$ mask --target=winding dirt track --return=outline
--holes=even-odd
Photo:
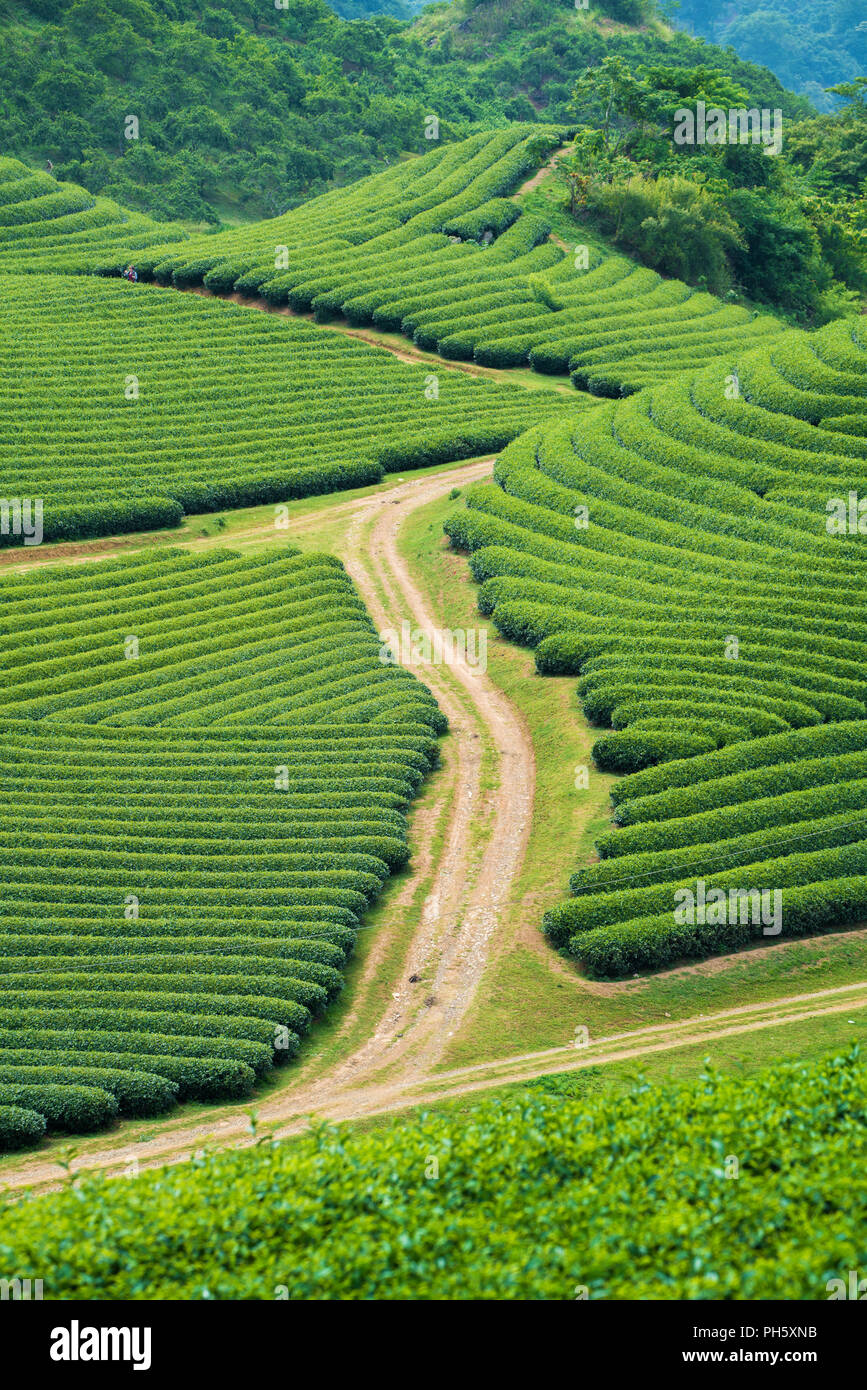
[[[364,1110],[376,1101],[375,1075],[389,1068],[388,1089],[418,1081],[434,1068],[476,993],[498,922],[521,869],[529,833],[534,785],[534,760],[531,739],[513,708],[484,673],[460,658],[445,665],[412,668],[431,689],[450,722],[447,758],[449,775],[443,789],[446,828],[443,849],[432,869],[430,885],[389,1005],[371,1036],[320,1080],[285,1092],[260,1107],[261,1121],[277,1121],[293,1115],[355,1111],[365,1088]],[[433,477],[418,478],[364,498],[325,507],[297,518],[293,534],[313,531],[324,522],[347,521],[342,540],[334,546],[359,589],[379,630],[400,630],[404,621],[432,636],[439,625],[398,550],[397,535],[410,507],[420,507],[446,493],[456,482],[465,483],[490,475],[493,460],[488,459]],[[227,1143],[240,1136],[249,1122],[241,1110],[229,1120],[171,1129],[153,1143],[136,1146],[137,1157],[180,1156],[212,1138]],[[6,1177],[7,1188],[57,1177],[57,1164],[29,1160]],[[75,1169],[128,1162],[130,1144],[119,1138],[118,1147],[79,1159]],[[274,538],[271,522],[229,537],[231,546]],[[496,786],[482,785],[485,746],[497,763]]]
[[[429,888],[414,923],[405,956],[391,981],[391,996],[376,1025],[354,1050],[314,1079],[299,1078],[257,1105],[257,1125],[280,1138],[303,1130],[312,1113],[335,1122],[386,1113],[552,1073],[617,1062],[867,1006],[867,982],[732,1009],[593,1040],[579,1052],[570,1045],[450,1070],[434,1070],[473,1000],[504,921],[507,898],[521,870],[530,827],[534,789],[534,760],[531,739],[514,709],[487,677],[460,663],[413,669],[431,688],[450,721],[451,737],[444,742],[444,775],[427,824],[413,826],[413,862],[416,868],[401,892],[408,896],[425,871]],[[288,539],[342,518],[347,526],[334,546],[355,581],[380,631],[405,622],[432,633],[437,621],[398,549],[398,533],[411,511],[445,494],[451,487],[488,476],[492,460],[484,460],[436,476],[418,477],[362,498],[326,506],[298,517]],[[140,1168],[184,1161],[207,1146],[243,1146],[252,1143],[247,1107],[237,1106],[196,1122],[163,1122],[157,1136],[131,1145],[129,1134],[108,1135],[106,1146],[79,1154],[70,1171],[127,1171],[133,1151]],[[58,1186],[59,1164],[48,1156],[27,1158],[3,1171],[4,1188]],[[362,994],[376,974],[388,929],[382,925],[356,989]],[[270,523],[230,536],[230,545],[254,544],[274,535]],[[434,854],[429,840],[437,816],[446,827],[441,852]]]

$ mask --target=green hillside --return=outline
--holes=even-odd
[[[82,190],[45,195],[13,160],[0,167],[8,226],[0,225],[0,271],[88,271],[117,276],[130,261],[142,279],[183,288],[197,285],[221,294],[239,291],[324,321],[341,317],[351,324],[404,334],[425,351],[494,368],[531,367],[543,375],[573,373],[574,384],[602,395],[617,395],[666,378],[680,366],[710,360],[728,346],[773,342],[784,329],[780,322],[609,253],[596,240],[581,258],[551,234],[551,221],[508,197],[558,146],[563,134],[545,127],[517,126],[478,135],[311,202],[279,219],[189,240],[176,230],[163,246],[154,227],[124,241],[120,209],[83,208],[67,213]],[[76,284],[69,323],[70,292],[52,276],[44,320],[30,308],[27,278],[15,275],[10,284],[23,332],[74,344],[85,326],[88,302],[99,302],[135,334],[135,322],[151,325],[141,286],[98,290]],[[455,395],[478,403],[480,434],[457,433],[451,453],[444,440],[440,457],[497,447],[519,429],[556,405],[453,378],[429,415],[439,434],[451,424],[447,404]],[[252,324],[230,313],[226,322],[238,324],[238,340],[269,334],[319,353],[322,339],[299,324]],[[206,308],[190,303],[165,336],[179,339]],[[39,486],[56,504],[69,506],[61,475]],[[174,368],[160,369],[159,391],[174,390]],[[150,496],[177,495],[157,476]],[[87,480],[77,475],[73,491],[83,499]],[[137,430],[152,408],[136,406]],[[233,503],[266,499],[249,490]],[[263,383],[281,360],[255,373]],[[420,440],[419,459],[436,455]],[[106,325],[99,335],[109,341],[117,330]],[[150,475],[136,468],[139,491]],[[62,381],[74,381],[74,369],[63,368]],[[236,496],[224,487],[214,497]]]
[[[809,5],[794,6],[784,0],[729,0],[723,7],[708,0],[681,0],[671,12],[673,23],[713,43],[731,47],[745,59],[769,67],[790,90],[806,95],[822,111],[834,110],[834,100],[825,89],[840,83],[867,73],[867,25],[861,0],[815,0]]]
[[[0,405],[0,459],[7,495],[43,499],[43,539],[58,540],[177,525],[183,514],[271,502],[369,484],[392,471],[495,451],[536,420],[568,412],[569,398],[447,372],[435,379],[424,368],[400,363],[381,350],[302,322],[291,322],[166,290],[117,282],[48,279],[35,306],[33,276],[3,276],[6,321],[15,328],[0,348],[0,375],[18,386]]]
[[[611,0],[580,13],[569,0],[460,0],[425,11],[414,26],[380,13],[367,20],[346,23],[322,0],[291,0],[283,10],[251,0],[227,0],[217,7],[195,0],[0,0],[0,150],[42,168],[49,159],[58,177],[158,217],[211,223],[272,216],[329,187],[359,178],[407,153],[426,150],[425,117],[436,113],[445,139],[469,133],[474,123],[501,125],[507,120],[569,120],[567,108],[575,80],[586,65],[614,53],[631,63],[667,60],[692,67],[712,59],[763,104],[808,114],[808,103],[787,94],[769,72],[671,31],[654,19],[649,29],[634,29],[653,5]],[[627,24],[609,22],[607,15],[625,16]]]

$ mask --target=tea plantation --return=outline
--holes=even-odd
[[[78,272],[94,260],[111,254],[112,248],[122,245],[132,253],[152,245],[185,240],[187,235],[182,227],[159,223],[143,213],[128,211],[109,198],[94,195],[78,185],[59,181],[48,172],[34,170],[16,158],[0,157],[0,271],[20,266],[33,271],[60,269]]]
[[[723,349],[776,340],[784,328],[775,317],[725,302],[617,255],[586,247],[577,254],[550,237],[550,223],[516,203],[511,195],[565,140],[566,131],[516,124],[504,130],[487,131],[319,197],[281,217],[192,239],[174,227],[160,246],[150,227],[125,240],[116,227],[75,232],[64,216],[55,233],[53,199],[30,195],[32,179],[6,168],[8,193],[14,225],[5,228],[0,206],[0,271],[92,272],[118,276],[132,262],[141,278],[182,288],[202,285],[218,294],[239,291],[326,321],[335,317],[405,335],[425,350],[495,368],[528,367],[547,374],[572,374],[575,384],[598,395],[616,396],[668,378],[675,369],[711,360]],[[33,240],[25,230],[38,221],[45,235]],[[94,200],[82,189],[78,201]],[[93,209],[72,216],[92,218]]]
[[[434,761],[445,722],[425,687],[401,667],[380,662],[376,631],[338,560],[279,547],[254,560],[224,550],[195,556],[176,549],[0,581],[0,661],[4,674],[0,729],[4,887],[0,911],[0,1147],[28,1144],[42,1132],[89,1132],[121,1116],[158,1115],[183,1099],[243,1098],[272,1066],[293,1056],[313,1021],[339,992],[360,919],[389,876],[407,862],[405,811]]]
[[[639,1086],[631,1092],[572,1100],[527,1091],[492,1101],[456,1118],[433,1114],[368,1134],[322,1128],[290,1144],[260,1146],[254,1151],[216,1153],[133,1181],[92,1182],[7,1209],[0,1230],[0,1261],[8,1269],[44,1274],[46,1299],[293,1299],[826,1300],[830,1281],[866,1266],[867,1247],[860,1215],[865,1198],[864,1125],[867,1079],[862,1057],[855,1051],[809,1064],[788,1064],[736,1079],[707,1073],[688,1086]],[[729,1180],[728,1155],[738,1157],[738,1181]],[[432,1155],[438,1156],[438,1177],[425,1176]]]
[[[406,365],[375,347],[310,326],[155,287],[54,276],[39,279],[36,296],[31,276],[0,276],[7,332],[0,343],[0,468],[5,495],[42,498],[44,540],[60,540],[177,525],[184,514],[279,501],[379,482],[384,472],[473,456],[498,449],[538,419],[566,414],[569,396]],[[11,533],[0,538],[5,543],[21,540]]]
[[[565,422],[537,427],[505,450],[495,468],[496,487],[477,483],[445,526],[454,543],[469,550],[481,608],[508,639],[534,646],[539,673],[579,673],[578,695],[587,717],[607,729],[592,749],[599,768],[628,775],[616,788],[616,821],[628,829],[603,835],[597,846],[603,861],[573,875],[573,899],[546,914],[546,932],[596,974],[617,976],[734,948],[763,935],[762,927],[742,919],[685,925],[674,920],[675,893],[702,878],[709,888],[782,891],[782,936],[862,921],[867,907],[867,732],[863,517],[867,487],[867,334],[851,321],[838,321],[812,336],[791,330],[773,348],[722,354],[712,366]]]
[[[781,938],[862,922],[867,901],[867,731],[861,497],[867,490],[867,338],[856,320],[839,320],[811,336],[601,252],[575,254],[512,195],[565,138],[555,129],[514,125],[439,148],[268,222],[198,238],[98,206],[9,160],[0,164],[0,282],[8,331],[0,347],[0,462],[6,495],[44,498],[46,541],[176,525],[184,514],[277,501],[376,483],[386,472],[499,451],[494,486],[475,484],[445,527],[454,545],[469,551],[481,609],[507,639],[534,647],[539,674],[575,674],[584,713],[605,731],[592,749],[597,767],[616,774],[614,828],[597,836],[598,863],[575,863],[570,898],[545,914],[547,936],[592,975],[617,978],[747,946],[763,935],[753,918],[678,920],[675,895],[703,878],[709,890],[778,891]],[[400,669],[380,664],[373,626],[338,562],[277,547],[261,559],[173,552],[4,579],[0,585],[0,760],[13,794],[4,813],[3,1000],[0,1006],[0,1097],[6,1146],[168,1109],[179,1098],[237,1098],[288,1055],[336,993],[361,915],[407,854],[403,813],[435,756],[444,721],[426,690]],[[334,318],[402,334],[446,360],[572,376],[575,396],[411,365],[323,326]],[[178,289],[255,295],[298,316],[269,316]],[[132,260],[141,283],[117,279]]]

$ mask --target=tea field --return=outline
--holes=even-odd
[[[92,1181],[7,1210],[0,1231],[0,1258],[8,1269],[51,1270],[50,1296],[61,1299],[525,1300],[819,1300],[867,1260],[860,1210],[865,1197],[863,1117],[867,1080],[862,1058],[854,1050],[812,1062],[778,1065],[748,1076],[727,1077],[708,1071],[686,1086],[638,1086],[619,1094],[569,1099],[546,1086],[496,1098],[464,1115],[428,1114],[365,1134],[319,1128],[295,1142],[204,1155],[198,1161],[126,1181]],[[738,1154],[737,1181],[727,1181],[725,1155]],[[433,1154],[439,1158],[437,1179],[424,1176]]]
[[[341,564],[328,555],[300,555],[283,545],[253,559],[222,550],[194,556],[177,549],[0,581],[0,661],[5,675],[0,731],[4,889],[0,906],[0,1139],[4,1148],[32,1142],[41,1133],[85,1133],[123,1117],[159,1115],[183,1100],[238,1099],[297,1050],[301,1039],[338,993],[362,916],[390,874],[408,862],[405,811],[434,762],[445,721],[424,686],[402,668],[380,660],[380,641]]]
[[[309,325],[151,286],[56,276],[34,279],[8,274],[0,279],[7,330],[0,344],[0,469],[5,495],[43,499],[43,539],[61,540],[178,525],[182,515],[289,499],[371,484],[388,472],[495,451],[536,420],[568,413],[569,396],[404,364],[375,347]],[[1,537],[4,543],[21,542],[12,532]]]
[[[401,333],[421,347],[447,358],[501,368],[530,367],[543,374],[572,374],[574,384],[597,395],[614,396],[665,380],[677,369],[712,360],[721,350],[774,341],[784,329],[776,317],[726,302],[595,246],[564,247],[544,217],[523,209],[512,195],[566,138],[565,130],[516,124],[499,131],[486,131],[319,197],[285,215],[248,226],[191,238],[174,227],[160,246],[152,226],[125,240],[114,226],[75,231],[67,216],[55,219],[56,195],[42,196],[41,185],[6,168],[10,201],[6,228],[0,206],[0,272],[91,272],[116,277],[132,262],[142,279],[183,288],[202,285],[217,293],[241,292],[325,321],[344,317],[350,324]],[[71,214],[72,218],[94,218],[92,209]],[[94,201],[81,189],[79,202]]]
[[[577,695],[589,720],[606,730],[592,748],[597,767],[626,776],[615,788],[617,830],[598,839],[599,864],[575,868],[571,900],[547,912],[547,935],[597,975],[619,976],[745,945],[764,933],[744,917],[684,925],[673,918],[678,891],[705,879],[708,889],[781,891],[783,937],[863,921],[867,864],[864,556],[858,499],[867,494],[867,336],[851,322],[836,322],[812,336],[791,330],[772,348],[724,354],[711,366],[557,424],[537,427],[503,451],[495,469],[496,486],[476,484],[445,527],[453,543],[469,551],[481,607],[505,637],[534,647],[538,672],[579,674]]]

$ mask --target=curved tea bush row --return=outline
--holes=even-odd
[[[156,222],[144,214],[127,211],[108,198],[94,196],[77,185],[59,182],[47,172],[35,172],[17,159],[2,157],[0,161],[0,272],[11,270],[85,272],[114,253],[114,248],[123,245],[129,252],[124,268],[134,253],[150,245],[183,242],[188,236],[181,227]]]
[[[63,1085],[85,1081],[85,1075],[102,1078],[91,1083],[114,1092],[124,1114],[156,1114],[169,1109],[176,1101],[193,1100],[203,1101],[245,1097],[251,1094],[256,1079],[254,1071],[245,1063],[224,1058],[164,1056],[155,1053],[105,1052],[88,1049],[86,1037],[71,1047],[48,1034],[38,1046],[27,1047],[23,1037],[21,1048],[4,1048],[2,1079],[23,1079],[11,1073],[23,1069],[44,1080],[64,1078]],[[130,1105],[151,1107],[146,1109],[128,1109]],[[147,1078],[139,1084],[136,1077]]]
[[[863,778],[844,800],[850,804],[835,814],[799,820],[790,819],[750,832],[739,830],[744,820],[740,806],[725,818],[723,839],[691,840],[688,848],[663,836],[664,848],[645,852],[627,852],[611,860],[579,870],[570,877],[570,889],[575,895],[610,891],[694,875],[719,872],[727,868],[759,862],[797,850],[817,850],[853,842],[864,837],[867,817],[867,795]],[[691,818],[685,818],[691,835],[701,835]],[[832,789],[822,788],[827,806],[832,804]],[[771,798],[773,811],[777,798]]]
[[[280,217],[210,235],[190,237],[169,227],[161,245],[154,224],[142,227],[130,216],[130,236],[116,236],[118,209],[79,190],[69,189],[70,208],[83,200],[88,209],[49,219],[58,195],[44,196],[41,175],[22,180],[22,194],[29,189],[35,218],[44,202],[46,237],[21,240],[1,222],[7,207],[0,202],[0,271],[81,271],[116,277],[132,262],[142,280],[184,288],[203,286],[219,295],[238,291],[325,321],[337,317],[407,335],[425,350],[495,368],[530,367],[542,373],[570,374],[576,387],[603,396],[618,396],[670,377],[678,368],[712,360],[722,348],[776,340],[784,330],[777,320],[721,301],[612,254],[567,252],[549,240],[550,225],[542,217],[519,206],[512,197],[527,174],[541,166],[566,134],[554,128],[518,124],[484,132],[319,197]],[[30,203],[9,204],[8,216]],[[95,223],[78,231],[82,217]]]
[[[457,372],[433,374],[342,334],[323,333],[314,327],[152,287],[60,277],[40,279],[38,297],[29,276],[3,276],[4,316],[9,328],[0,347],[0,462],[5,498],[42,499],[44,540],[60,540],[177,525],[183,514],[268,503],[374,483],[386,472],[484,454],[501,447],[534,421],[565,413],[569,403],[561,394],[534,392]],[[10,520],[1,530],[0,543],[23,544],[24,528]]]
[[[627,920],[612,926],[601,926],[571,937],[567,947],[591,975],[620,976],[642,970],[664,968],[682,960],[731,951],[756,942],[757,926],[732,913],[726,921],[683,925],[670,913]],[[792,887],[781,887],[781,936],[759,938],[766,943],[862,923],[867,915],[867,880],[862,870],[855,874]]]
[[[43,1114],[19,1105],[1,1104],[0,1109],[0,1152],[7,1152],[30,1147],[38,1144],[46,1132],[47,1124]]]
[[[544,918],[548,937],[598,975],[616,976],[740,946],[764,935],[761,921],[683,922],[674,919],[678,891],[707,886],[783,893],[783,936],[856,922],[862,896],[847,885],[867,879],[864,845],[867,774],[867,544],[851,499],[867,498],[867,469],[862,438],[821,428],[867,395],[867,351],[854,325],[836,323],[814,335],[788,332],[765,349],[722,353],[711,367],[530,431],[505,449],[495,466],[495,485],[475,484],[465,493],[467,505],[445,522],[453,544],[468,551],[481,609],[505,638],[535,647],[538,672],[577,675],[577,695],[587,717],[603,731],[592,749],[597,768],[626,776],[613,789],[615,829],[598,837],[599,862],[572,874],[572,897]],[[846,881],[837,903],[826,885]]]
[[[175,1104],[178,1092],[178,1084],[165,1077],[140,1071],[90,1065],[80,1066],[32,1064],[18,1065],[5,1061],[0,1067],[0,1095],[6,1086],[15,1085],[27,1086],[46,1085],[74,1088],[84,1087],[100,1089],[114,1096],[118,1106],[118,1113],[125,1117],[152,1117],[166,1112]]]
[[[8,1204],[0,1230],[0,1262],[7,1270],[44,1271],[45,1298],[117,1301],[148,1294],[160,1299],[275,1299],[289,1289],[297,1299],[438,1299],[573,1300],[581,1287],[590,1299],[828,1300],[832,1278],[847,1283],[849,1269],[864,1269],[867,1252],[861,1213],[867,1193],[864,1165],[851,1159],[862,1151],[867,1072],[857,1046],[843,1053],[730,1077],[708,1070],[685,1085],[649,1086],[577,1099],[545,1093],[549,1083],[477,1105],[468,1115],[427,1114],[366,1133],[320,1128],[293,1143],[206,1152],[199,1160],[118,1182],[90,1178],[35,1202]],[[725,1154],[739,1155],[739,1181],[727,1181],[719,1160]],[[428,1155],[440,1155],[440,1182],[424,1179]],[[665,1219],[660,1219],[660,1190],[666,1193]]]
[[[730,889],[752,892],[797,887],[830,879],[867,875],[867,844],[864,839],[863,821],[853,814],[849,842],[822,849],[804,849],[804,842],[798,835],[787,845],[785,835],[772,845],[772,857],[729,867],[716,868],[712,856],[713,846],[706,847],[708,858],[691,865],[695,872],[690,872],[689,855],[685,856],[684,872],[680,875],[659,870],[650,882],[642,876],[626,881],[610,891],[583,894],[551,910],[545,917],[546,932],[556,944],[562,945],[572,934],[612,923],[669,912],[679,905],[678,890],[689,889],[695,894],[697,880],[703,880],[707,892],[719,887],[727,896]],[[763,935],[761,922],[750,922],[752,938]]]
[[[50,1011],[30,1009],[30,1023],[13,1029],[5,1016],[0,1037],[4,1055],[12,1064],[43,1056],[50,1066],[70,1060],[85,1065],[113,1065],[165,1075],[179,1083],[179,1098],[184,1100],[187,1087],[192,1098],[217,1099],[246,1094],[256,1079],[270,1074],[273,1057],[271,1041],[259,1042],[231,1036],[190,1036],[141,1032],[134,1028],[79,1029],[71,1040],[65,1031],[51,1025]],[[199,1085],[209,1088],[199,1092]]]
[[[655,817],[655,810],[646,818],[641,809],[642,800],[673,788],[690,786],[735,774],[816,757],[832,757],[867,750],[867,726],[857,721],[809,730],[799,730],[746,744],[735,744],[713,752],[706,757],[693,759],[688,762],[676,760],[635,772],[612,787],[611,796],[616,808],[615,819],[620,825]]]
[[[4,1130],[12,1147],[43,1132],[89,1132],[120,1117],[162,1115],[179,1101],[241,1099],[273,1068],[296,1055],[302,1038],[340,992],[361,919],[389,876],[408,862],[405,811],[437,757],[437,735],[447,727],[428,690],[405,669],[383,659],[382,642],[339,561],[275,546],[250,559],[226,550],[192,553],[166,548],[89,565],[0,577],[0,778],[8,793],[0,814],[4,892],[0,904],[0,1104],[37,1113],[43,1125],[12,1116]]]
[[[31,1082],[0,1082],[0,1110],[6,1107],[19,1107],[43,1117],[47,1132],[88,1134],[104,1128],[119,1116],[119,1104],[114,1094],[95,1085]]]
[[[735,810],[725,804],[715,809],[696,811],[672,819],[646,820],[597,836],[596,848],[601,859],[608,861],[611,871],[621,857],[662,849],[674,850],[682,846],[727,841],[731,838],[769,827],[787,827],[814,816],[839,810],[845,813],[862,808],[867,790],[867,778],[856,777],[845,781],[836,780],[786,793],[774,786],[774,795],[735,803]]]

